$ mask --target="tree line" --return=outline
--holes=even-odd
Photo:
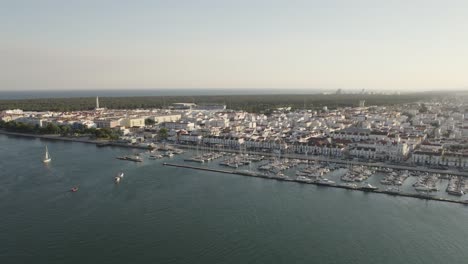
[[[119,131],[113,130],[109,128],[95,129],[97,128],[87,128],[83,126],[57,125],[52,123],[42,126],[19,122],[13,121],[9,121],[7,122],[0,120],[0,128],[6,131],[13,132],[35,134],[50,134],[66,136],[89,136],[92,138],[100,139],[117,140],[120,135]]]
[[[279,95],[239,95],[187,96],[157,96],[135,97],[100,97],[100,106],[112,109],[162,108],[165,108],[174,103],[180,102],[195,103],[200,105],[207,104],[225,104],[228,109],[238,110],[242,110],[254,113],[264,113],[273,109],[281,107],[291,107],[294,109],[319,109],[326,106],[330,109],[341,107],[347,107],[358,106],[360,100],[365,100],[367,105],[390,105],[415,102],[421,100],[426,100],[442,94],[434,93],[413,93],[402,95],[362,94],[299,94],[289,95],[285,94]],[[91,110],[95,108],[95,97],[80,97],[78,98],[55,98],[33,99],[5,100],[0,100],[0,110],[13,109],[21,109],[27,111],[64,111]]]

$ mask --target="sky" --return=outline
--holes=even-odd
[[[50,0],[0,0],[0,90],[26,90],[41,89],[72,90],[83,89],[228,88],[290,89],[295,88],[315,89],[422,90],[468,89],[468,1],[444,0],[435,1],[429,0],[326,0],[318,1],[238,0],[234,1],[212,0],[127,0],[82,0],[78,1]]]

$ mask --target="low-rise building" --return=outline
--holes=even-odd
[[[95,119],[94,122],[95,123],[97,128],[113,128],[119,126],[120,126],[120,119],[115,119],[106,118],[102,119]]]
[[[127,127],[127,128],[132,127],[141,127],[145,126],[145,119],[143,118],[124,118],[120,120],[120,126]]]

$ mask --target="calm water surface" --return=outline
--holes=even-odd
[[[0,263],[235,263],[466,263],[468,252],[465,247],[468,235],[468,206],[343,190],[177,168],[163,167],[160,161],[146,160],[141,164],[116,160],[115,156],[129,154],[132,150],[117,148],[98,148],[92,145],[0,136]],[[54,160],[48,165],[42,164],[41,160],[46,142]],[[120,170],[126,173],[120,185],[113,184],[113,176]],[[79,191],[73,194],[67,190],[79,184]]]

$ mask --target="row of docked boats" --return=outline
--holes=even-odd
[[[264,159],[264,156],[258,155],[238,154],[240,155],[233,154],[233,156],[226,159],[225,159],[219,163],[219,165],[228,167],[235,168],[252,164],[254,162],[258,162]]]
[[[170,151],[167,151],[161,154],[159,152],[153,153],[152,152],[149,156],[149,159],[155,160],[156,159],[161,159],[165,157],[172,158],[174,156],[174,152]]]
[[[407,169],[402,171],[391,171],[391,172],[386,174],[382,180],[380,182],[381,184],[386,185],[394,185],[401,186],[406,179],[410,176],[410,174]]]
[[[413,185],[414,189],[419,192],[424,192],[426,193],[439,191],[436,184],[439,178],[437,174],[430,174],[426,172],[420,175],[419,175],[417,180]]]
[[[308,167],[301,169],[303,170],[299,170],[296,172],[296,176],[300,176],[313,178],[317,178],[321,177],[326,174],[330,172],[330,170],[331,169],[322,167],[316,166],[308,166]]]
[[[269,173],[276,174],[288,169],[295,167],[301,164],[301,160],[295,159],[285,159],[281,160],[276,158],[272,158],[271,161],[258,167],[258,169],[262,171],[266,171]]]
[[[346,183],[339,185],[338,185],[333,181],[326,178],[319,176],[321,177],[314,178],[303,176],[297,176],[296,181],[299,182],[307,183],[311,183],[322,186],[334,186],[343,187],[349,189],[353,189],[367,191],[374,191],[378,189],[378,187],[376,187],[368,183],[363,184],[362,186],[358,186],[357,184],[353,183]]]
[[[202,154],[193,156],[193,157],[184,160],[184,161],[202,163],[209,162],[220,158],[224,156],[226,154],[223,152],[209,152]]]
[[[375,173],[375,170],[370,169],[369,167],[361,166],[351,166],[348,170],[341,178],[342,181],[349,182],[362,182],[366,180]]]
[[[175,154],[175,152],[173,151],[166,151],[162,153],[155,151],[151,151],[148,158],[153,160],[160,159],[161,159],[165,157],[172,158]],[[135,154],[137,155],[130,155],[118,157],[116,157],[117,159],[122,160],[137,162],[143,162],[143,160],[140,154]]]
[[[463,178],[458,176],[451,176],[449,180],[449,183],[447,187],[446,192],[451,195],[460,196],[464,195],[465,193],[466,185],[466,181],[464,177]]]

